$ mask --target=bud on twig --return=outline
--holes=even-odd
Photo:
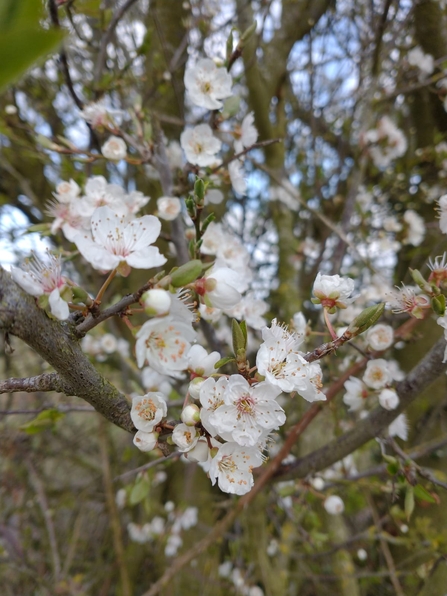
[[[181,287],[190,283],[194,281],[201,275],[203,267],[201,261],[197,259],[194,259],[174,270],[170,275],[171,281],[171,285],[174,287]]]
[[[347,331],[351,333],[353,337],[358,335],[362,333],[375,324],[380,317],[383,313],[385,307],[385,303],[379,303],[363,310],[354,320],[348,327]]]

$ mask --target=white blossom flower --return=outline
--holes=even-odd
[[[295,332],[300,336],[305,337],[307,332],[307,322],[305,317],[302,312],[298,312],[294,314],[292,319],[294,328],[295,328]]]
[[[391,382],[391,376],[388,368],[388,364],[386,360],[382,359],[376,359],[368,361],[366,368],[363,378],[364,383],[369,387],[373,389],[380,389],[384,388],[387,384]]]
[[[122,111],[106,107],[103,102],[94,102],[84,106],[80,114],[80,116],[94,128],[94,129],[114,124],[115,123],[119,123],[123,114]]]
[[[192,102],[197,106],[206,108],[210,110],[220,109],[223,105],[220,100],[231,96],[232,78],[225,68],[218,68],[211,59],[205,58],[199,60],[195,66],[187,68],[185,73],[184,80],[185,86]]]
[[[170,197],[164,196],[157,199],[157,216],[167,221],[172,221],[180,214],[181,210],[181,201],[176,197]]]
[[[224,404],[215,409],[209,419],[212,425],[217,429],[220,436],[225,440],[232,441],[244,446],[254,446],[260,439],[264,432],[275,429],[284,424],[286,417],[284,412],[275,399],[281,392],[279,388],[265,382],[250,386],[246,380],[240,375],[232,375],[229,379],[223,396]]]
[[[224,404],[223,396],[229,380],[225,377],[221,377],[217,380],[211,377],[210,377],[201,384],[199,394],[202,407],[200,411],[201,421],[203,426],[209,434],[213,437],[217,435],[218,431],[210,421],[210,417],[214,412],[218,408]]]
[[[327,512],[331,515],[336,515],[342,513],[344,510],[344,502],[339,496],[335,495],[330,495],[332,496],[327,497],[324,503],[324,507]]]
[[[118,340],[113,334],[109,333],[105,333],[100,340],[100,345],[102,350],[107,354],[111,354],[118,350]]]
[[[172,434],[172,439],[173,441],[181,452],[186,452],[190,450],[195,447],[200,437],[200,433],[195,427],[191,426],[182,423],[176,425],[174,430]]]
[[[35,297],[47,296],[51,313],[59,320],[66,320],[69,315],[69,308],[67,302],[61,297],[61,292],[66,286],[65,278],[61,274],[61,261],[59,256],[55,256],[48,252],[48,262],[46,263],[41,260],[35,255],[21,266],[23,268],[11,268],[11,275],[15,282],[24,290],[29,294]]]
[[[185,153],[187,161],[192,164],[204,167],[212,165],[217,162],[216,154],[221,148],[222,144],[220,140],[213,135],[212,130],[207,124],[202,124],[193,128],[183,131],[180,138],[181,146]]]
[[[102,147],[101,151],[103,155],[106,159],[117,161],[121,160],[126,158],[127,153],[127,148],[126,144],[122,138],[115,136],[111,136]]]
[[[323,275],[319,272],[315,280],[313,287],[313,293],[316,298],[312,300],[318,304],[322,304],[322,306],[331,310],[336,307],[343,309],[354,300],[351,296],[354,289],[354,280],[346,277],[341,277],[338,275]]]
[[[389,117],[383,116],[379,121],[376,128],[368,131],[364,135],[364,141],[369,145],[369,153],[376,167],[381,168],[387,168],[394,159],[405,154],[408,145],[406,137],[403,133],[393,122]]]
[[[410,244],[414,246],[419,246],[422,242],[425,236],[426,230],[425,221],[416,211],[412,210],[407,210],[404,214],[403,219],[408,225],[407,231],[405,236],[403,240],[403,244]]]
[[[246,115],[242,122],[240,129],[241,130],[236,132],[239,134],[239,138],[234,142],[234,147],[236,154],[242,152],[244,148],[250,147],[256,143],[258,136],[258,132],[254,124],[254,117],[253,112],[251,112]]]
[[[389,425],[388,429],[389,435],[393,437],[396,436],[400,438],[405,442],[408,438],[408,432],[409,428],[406,416],[402,413]]]
[[[140,368],[144,365],[145,361],[155,370],[162,374],[167,374],[175,377],[179,372],[187,369],[188,365],[188,352],[191,346],[190,342],[195,338],[195,333],[192,327],[187,323],[176,320],[170,314],[169,316],[158,319],[156,318],[145,322],[137,334],[136,351],[137,363]]]
[[[217,454],[212,458],[209,475],[213,485],[217,482],[220,489],[224,492],[238,495],[242,495],[250,491],[254,483],[252,472],[253,468],[259,467],[262,463],[262,459],[258,449],[254,447],[243,447],[235,443],[228,442],[222,445],[218,450]]]
[[[205,277],[201,278],[195,282],[195,288],[198,294],[204,299],[205,303],[212,307],[219,308],[224,310],[233,308],[239,303],[242,297],[241,293],[245,291],[247,287],[246,280],[237,272],[216,262],[214,266],[206,272]]]
[[[416,67],[420,69],[424,75],[429,75],[433,72],[434,68],[434,59],[432,55],[424,53],[422,49],[418,46],[413,48],[408,52],[407,59],[409,64]]]
[[[113,212],[110,208],[104,206],[95,210],[91,219],[92,233],[92,238],[79,234],[75,237],[74,242],[85,259],[92,264],[94,268],[103,271],[108,271],[116,268],[121,265],[123,273],[128,273],[128,267],[148,269],[162,265],[166,262],[166,258],[160,254],[158,248],[150,246],[158,238],[161,228],[160,221],[152,215],[148,215],[129,221]]]
[[[431,308],[430,299],[424,294],[419,294],[419,288],[408,287],[402,284],[402,288],[397,288],[397,291],[390,292],[390,298],[388,301],[392,308],[392,312],[396,314],[406,313],[416,318],[421,319],[425,316],[423,310]]]
[[[132,522],[127,525],[127,532],[128,530],[130,540],[137,543],[142,544],[149,542],[152,538],[151,531],[149,522],[141,526]]]
[[[144,452],[149,452],[155,449],[158,441],[158,433],[152,432],[147,432],[142,430],[138,430],[134,437],[133,442],[135,446],[139,449]]]
[[[186,451],[185,456],[188,461],[199,462],[203,463],[208,461],[210,454],[209,446],[208,445],[208,441],[204,438],[199,439],[195,446],[187,452]]]
[[[159,391],[164,395],[169,395],[172,390],[172,380],[166,375],[160,373],[149,366],[142,368],[141,375],[141,379],[143,387],[147,390],[151,392],[155,392]]]
[[[267,303],[263,300],[256,298],[253,293],[248,293],[247,295],[243,296],[239,303],[230,310],[226,309],[226,314],[239,320],[245,320],[246,324],[253,329],[261,330],[266,324],[265,318],[262,316],[268,311],[269,307]]]
[[[150,392],[142,396],[137,396],[132,399],[132,406],[130,415],[135,427],[139,430],[149,433],[153,431],[154,427],[160,423],[167,413],[167,406],[164,395],[158,392]]]
[[[344,386],[347,392],[343,397],[343,402],[349,407],[349,411],[357,411],[363,408],[364,404],[364,400],[368,394],[367,390],[365,386],[361,380],[355,377],[351,376],[346,382],[345,380]]]
[[[61,181],[56,187],[56,191],[57,192],[53,193],[56,199],[61,203],[69,203],[75,199],[79,196],[81,190],[77,183],[73,180],[71,178],[69,182],[65,181]]]
[[[246,195],[247,188],[247,184],[244,176],[243,165],[240,160],[237,159],[230,162],[228,166],[228,170],[232,186],[235,192],[241,195]]]
[[[388,325],[382,324],[377,324],[369,329],[367,333],[366,337],[368,344],[373,350],[377,351],[381,351],[385,350],[393,344],[394,338],[394,332],[392,327]]]
[[[388,388],[383,388],[378,397],[380,405],[385,409],[392,410],[396,408],[399,404],[399,398],[395,390]]]
[[[214,365],[221,359],[221,355],[216,351],[211,352],[210,355],[201,345],[197,344],[191,347],[188,353],[188,368],[190,372],[200,377],[208,377],[216,372]]]
[[[61,202],[56,198],[47,202],[45,213],[54,219],[51,225],[51,233],[55,235],[60,228],[67,240],[72,242],[77,235],[81,232],[86,233],[90,228],[90,216],[82,215],[78,207],[74,201],[68,202]]]

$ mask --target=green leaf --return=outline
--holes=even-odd
[[[133,487],[130,494],[129,501],[130,505],[135,505],[139,503],[146,498],[149,492],[150,486],[148,480],[144,478],[137,482]]]
[[[214,367],[216,370],[231,362],[235,362],[235,358],[232,356],[228,356],[219,360],[214,366]]]
[[[37,61],[44,56],[57,48],[63,37],[63,32],[54,30],[47,31],[33,27],[14,29],[1,33],[0,38],[0,54],[1,58],[0,67],[0,90],[13,82]]]
[[[38,416],[29,422],[20,426],[19,429],[22,430],[28,434],[32,435],[49,429],[53,429],[56,423],[59,419],[64,417],[64,414],[60,412],[56,409],[52,408],[44,411],[38,414]]]
[[[435,504],[437,503],[436,499],[421,485],[419,484],[414,487],[414,496],[420,500]]]
[[[232,335],[233,351],[236,356],[240,350],[245,350],[247,341],[246,334],[246,327],[245,330],[245,334],[241,326],[237,320],[233,318],[232,323]]]

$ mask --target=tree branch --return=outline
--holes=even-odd
[[[135,431],[130,415],[129,405],[125,397],[95,369],[83,352],[75,335],[73,323],[56,321],[49,318],[45,311],[37,307],[34,298],[22,291],[12,279],[9,273],[0,268],[0,329],[6,334],[14,335],[22,340],[32,348],[56,370],[66,394],[80,397],[89,403],[109,421],[129,432]]]
[[[69,389],[69,385],[65,383],[58,373],[45,373],[37,376],[26,378],[10,378],[0,382],[0,394],[18,392],[25,392],[29,393],[41,391],[56,391],[64,394]]]
[[[441,374],[446,371],[447,366],[443,361],[445,346],[445,341],[442,337],[425,357],[409,374],[406,379],[399,383],[396,388],[400,401],[398,408],[388,411],[379,406],[371,412],[369,416],[362,420],[358,421],[353,429],[310,454],[287,466],[281,467],[276,475],[277,480],[281,480],[300,478],[324,469],[339,461],[384,431],[396,417],[408,407],[422,391],[429,387]]]

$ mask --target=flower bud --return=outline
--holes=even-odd
[[[324,507],[328,514],[333,515],[341,514],[344,510],[344,505],[343,501],[339,496],[335,495],[331,495],[326,499],[324,503]]]
[[[394,410],[399,404],[399,398],[396,392],[392,389],[384,388],[379,395],[379,402],[382,407],[387,410]]]
[[[431,302],[432,306],[433,309],[436,314],[443,317],[446,310],[446,299],[444,294],[441,294],[438,296],[433,297]]]
[[[194,185],[194,193],[196,197],[196,204],[199,206],[203,206],[204,202],[205,192],[205,185],[202,179],[198,178],[197,178]]]
[[[169,312],[171,305],[171,296],[169,292],[162,289],[156,288],[150,290],[143,294],[142,298],[144,305],[144,309],[147,315],[152,316],[167,314]]]
[[[199,277],[202,272],[203,266],[201,261],[197,259],[188,262],[181,266],[175,270],[170,274],[171,280],[171,285],[174,287],[181,287],[190,283],[194,281]]]
[[[152,451],[156,447],[159,435],[158,433],[154,432],[147,432],[140,430],[134,436],[133,442],[141,451],[146,452]]]
[[[376,323],[383,313],[385,307],[385,303],[380,303],[364,309],[355,319],[349,326],[347,330],[355,336],[361,334]]]
[[[203,377],[196,377],[190,382],[189,387],[189,392],[190,396],[194,399],[199,399],[200,395],[200,389],[203,384],[205,380]]]
[[[188,426],[194,426],[200,422],[200,411],[199,407],[195,404],[188,404],[183,410],[181,414],[181,418],[182,422]]]
[[[185,454],[189,461],[202,462],[206,462],[208,458],[209,454],[209,448],[206,440],[199,440],[194,448]]]

